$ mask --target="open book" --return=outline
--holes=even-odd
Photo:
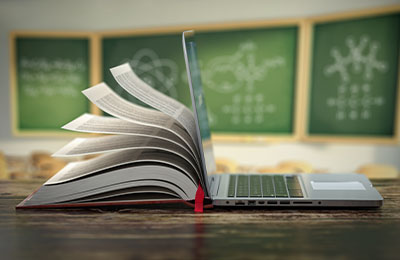
[[[104,83],[98,84],[83,91],[84,95],[93,103],[102,110],[112,116],[100,116],[88,114],[84,114],[64,126],[64,129],[81,132],[103,134],[99,136],[84,138],[75,138],[52,156],[65,157],[99,154],[99,156],[83,161],[71,162],[51,178],[40,188],[17,206],[17,208],[82,207],[89,206],[183,202],[189,204],[195,200],[196,192],[201,193],[205,183],[198,145],[196,139],[195,121],[192,111],[179,102],[154,89],[138,77],[127,63],[111,69],[112,74],[121,87],[138,99],[155,109],[147,108],[134,104],[122,98]]]

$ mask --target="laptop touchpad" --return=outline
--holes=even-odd
[[[311,181],[311,185],[314,191],[315,190],[362,190],[366,190],[366,189],[362,183],[358,181],[351,181],[335,182]]]

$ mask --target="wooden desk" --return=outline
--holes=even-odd
[[[225,210],[219,209],[209,210],[202,214],[194,214],[192,209],[126,209],[117,211],[85,210],[43,210],[15,211],[15,205],[40,186],[41,182],[0,182],[0,259],[69,259],[76,260],[90,257],[100,259],[206,259],[210,258],[249,259],[284,259],[288,258],[305,259],[320,258],[349,259],[361,258],[378,259],[394,259],[399,257],[400,227],[400,180],[393,181],[375,181],[374,184],[385,199],[382,209],[358,210],[305,210]]]

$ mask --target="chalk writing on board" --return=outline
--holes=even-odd
[[[271,71],[281,68],[286,64],[285,59],[279,56],[261,59],[256,55],[257,45],[254,41],[246,41],[239,44],[237,51],[230,55],[215,57],[205,64],[202,64],[202,76],[205,86],[220,93],[233,93],[230,104],[221,107],[222,114],[229,116],[231,123],[235,125],[244,124],[248,125],[253,124],[260,124],[264,123],[265,115],[274,113],[278,110],[278,105],[265,100],[264,94],[260,93],[256,88],[256,83],[265,81]],[[218,121],[216,116],[211,115],[210,125],[216,125]],[[245,94],[235,93],[245,87]],[[265,85],[262,87],[274,87]]]
[[[44,58],[32,58],[22,57],[19,62],[19,67],[21,71],[19,75],[19,79],[22,87],[21,88],[22,93],[30,97],[35,98],[60,96],[71,97],[75,97],[81,94],[79,90],[75,86],[84,84],[83,79],[80,75],[87,70],[84,62],[81,58],[76,60],[56,58],[51,60]]]
[[[324,68],[324,73],[327,78],[338,73],[341,83],[337,87],[337,95],[334,97],[328,97],[326,103],[328,107],[336,109],[336,120],[343,120],[347,119],[351,120],[367,120],[371,118],[374,106],[380,106],[384,105],[385,101],[384,97],[380,96],[373,96],[371,93],[371,88],[374,87],[371,82],[374,78],[375,73],[384,73],[388,70],[388,66],[386,62],[377,60],[377,56],[380,44],[375,41],[371,41],[368,36],[362,36],[356,45],[355,37],[349,36],[344,40],[348,49],[348,56],[343,55],[336,47],[331,48],[330,54],[335,63],[329,65]],[[362,81],[353,79],[355,75],[362,75]]]
[[[178,67],[175,61],[171,59],[161,59],[157,53],[153,50],[148,48],[144,48],[137,51],[131,59],[126,60],[125,58],[120,64],[128,62],[135,72],[140,78],[151,86],[155,88],[165,94],[178,100],[178,93],[176,87],[178,83],[179,79],[179,72]]]

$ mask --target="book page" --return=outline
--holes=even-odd
[[[94,174],[88,178],[81,178],[71,182],[62,183],[51,185],[44,185],[25,203],[33,205],[61,203],[65,202],[70,203],[74,203],[73,201],[83,200],[91,196],[101,196],[111,192],[125,193],[126,190],[138,187],[150,187],[155,192],[159,189],[156,187],[162,187],[172,191],[184,200],[194,199],[197,187],[187,175],[175,168],[158,165],[150,164],[148,165],[139,165],[134,168],[120,168],[115,170],[102,172],[102,174]],[[159,200],[159,198],[154,198],[151,200]]]
[[[152,126],[144,125],[140,123],[135,123],[112,117],[100,116],[85,113],[62,127],[64,129],[81,132],[93,133],[112,134],[132,135],[143,136],[154,136],[161,139],[168,140],[180,146],[192,154],[196,160],[197,163],[199,163],[199,159],[196,152],[194,147],[188,144],[174,132],[166,130],[167,129]]]
[[[156,199],[159,200],[175,198],[182,198],[183,193],[181,195],[175,192],[172,184],[169,189],[164,187],[165,185],[154,186],[154,181],[137,181],[133,186],[129,188],[106,192],[89,196],[84,197],[83,199],[79,199],[73,200],[73,203],[81,203],[94,202],[107,199],[109,200],[115,198],[116,196],[120,198],[122,196],[129,196],[137,201],[143,201],[150,200],[148,201],[154,200],[154,194],[146,197],[146,194],[150,193],[157,193]],[[166,194],[168,196],[162,196]]]
[[[179,169],[189,177],[196,186],[199,181],[199,177],[196,175],[195,170],[188,162],[181,157],[171,153],[166,152],[162,150],[152,149],[137,149],[135,150],[131,150],[115,152],[102,155],[88,160],[70,163],[46,182],[45,184],[56,184],[69,181],[89,175],[93,173],[119,166],[136,162],[161,162],[170,165]]]
[[[197,141],[195,126],[195,121],[193,113],[184,105],[178,101],[158,91],[150,86],[136,75],[128,63],[126,63],[110,69],[115,79],[123,89],[124,89],[133,96],[150,106],[176,119],[189,133],[197,146],[196,139]]]
[[[173,118],[161,112],[134,104],[120,97],[104,83],[100,83],[83,91],[83,94],[93,103],[105,112],[115,117],[131,122],[165,129],[176,134],[181,138],[191,147],[196,147],[193,139],[189,136],[180,123]],[[198,157],[198,152],[196,148],[196,153]]]
[[[61,203],[77,203],[93,196],[102,196],[113,192],[126,194],[127,189],[133,189],[137,190],[138,187],[149,187],[149,191],[157,192],[160,187],[165,188],[176,194],[181,198],[185,200],[194,199],[197,187],[187,175],[175,168],[148,164],[150,165],[139,165],[133,170],[130,168],[122,168],[111,171],[106,171],[101,174],[95,174],[88,178],[81,178],[71,182],[61,183],[53,185],[44,185],[26,202],[26,205],[37,205]],[[158,200],[163,198],[163,196],[150,199],[151,200]]]
[[[92,154],[102,153],[110,151],[117,151],[135,149],[158,149],[170,152],[179,156],[180,156],[192,165],[199,177],[200,175],[199,166],[196,162],[191,154],[176,144],[175,143],[154,137],[145,137],[125,136],[114,135],[110,136],[106,136],[90,138],[76,138],[52,155],[58,157],[63,157],[78,156]]]

